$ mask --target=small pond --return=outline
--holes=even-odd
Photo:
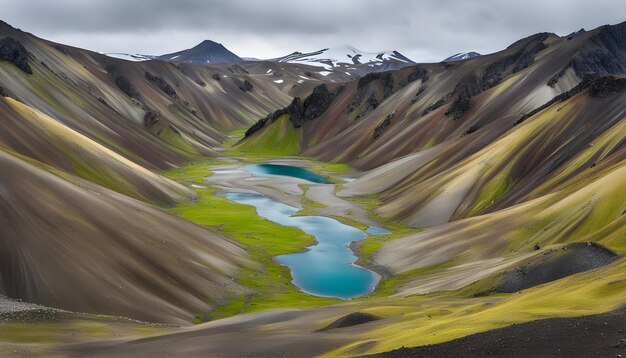
[[[326,184],[330,183],[328,179],[322,176],[316,174],[304,168],[294,166],[273,164],[255,164],[246,166],[243,168],[254,176],[278,175],[294,177],[315,183]]]

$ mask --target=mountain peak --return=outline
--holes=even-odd
[[[222,44],[208,39],[204,40],[194,47],[208,47],[217,46],[224,47]]]
[[[229,50],[220,43],[207,39],[201,42],[192,48],[169,54],[158,56],[158,59],[174,62],[178,62],[202,64],[211,63],[211,64],[220,63],[234,63],[243,62],[244,60]]]

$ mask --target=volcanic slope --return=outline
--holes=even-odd
[[[383,201],[376,213],[418,227],[428,226],[509,207],[563,188],[578,173],[582,179],[609,156],[612,164],[623,160],[623,79],[597,77],[624,73],[626,22],[566,37],[543,33],[520,40],[503,51],[457,63],[420,65],[396,71],[369,75],[340,87],[334,84],[318,89],[302,101],[294,100],[290,106],[260,121],[248,131],[242,146],[269,132],[277,114],[286,114],[300,133],[300,153],[324,160],[345,162],[362,169],[374,169],[359,179],[346,185],[340,196],[378,194]],[[543,111],[549,118],[534,123],[539,127],[519,127],[538,110],[554,102],[564,104],[552,106],[555,112]],[[595,145],[596,141],[609,136],[608,153]],[[603,91],[602,86],[616,86],[615,90]],[[596,77],[586,75],[592,69]],[[487,154],[490,145],[493,156]],[[567,169],[568,175],[558,174]]]
[[[1,231],[0,252],[2,256],[0,267],[1,289],[9,297],[74,311],[124,316],[147,321],[178,323],[189,322],[197,313],[204,312],[221,300],[226,289],[234,286],[231,278],[247,261],[245,252],[234,244],[198,226],[146,204],[72,176],[61,178],[45,170],[46,166],[0,150],[0,171],[2,175],[2,190],[0,194]]]
[[[0,23],[0,39],[3,49],[14,61],[0,61],[0,84],[2,95],[10,97],[44,113],[52,118],[97,142],[145,166],[162,169],[184,162],[194,155],[214,153],[213,149],[225,139],[225,132],[245,127],[256,117],[286,105],[291,98],[289,86],[296,84],[304,91],[314,80],[295,83],[298,76],[287,71],[290,75],[282,86],[272,81],[277,77],[264,74],[255,75],[235,65],[205,66],[189,64],[175,64],[159,61],[132,62],[111,58],[100,54],[47,41],[13,28],[5,23]],[[262,64],[253,66],[261,72]]]
[[[398,71],[369,75],[340,87],[333,85],[318,88],[304,100],[294,100],[290,106],[260,121],[248,131],[241,148],[275,132],[274,127],[288,119],[300,134],[300,153],[328,160],[345,162],[370,171],[343,186],[337,195],[345,197],[377,197],[381,203],[371,208],[375,214],[422,229],[419,233],[379,244],[371,262],[376,267],[386,268],[393,277],[403,277],[394,294],[404,296],[462,289],[473,283],[472,294],[481,294],[499,279],[495,273],[523,268],[524,262],[543,250],[581,242],[601,243],[617,253],[624,253],[626,193],[626,80],[623,66],[626,47],[626,22],[564,37],[543,33],[520,40],[501,52],[468,60],[461,63],[420,65]]]
[[[247,290],[232,281],[251,264],[245,252],[231,241],[167,213],[149,203],[169,204],[193,195],[188,189],[151,172],[210,154],[230,130],[264,116],[228,154],[311,155],[325,160],[346,162],[369,171],[353,182],[340,184],[339,195],[361,199],[391,226],[397,220],[421,229],[418,233],[366,238],[359,254],[364,264],[389,274],[372,296],[326,307],[259,312],[183,328],[169,328],[147,339],[120,338],[77,344],[71,329],[56,348],[30,338],[49,354],[292,355],[354,356],[442,342],[520,322],[607,312],[623,306],[626,289],[625,139],[624,23],[564,37],[541,33],[519,41],[503,51],[457,63],[417,65],[395,71],[368,75],[346,84],[300,77],[300,66],[259,63],[218,66],[179,65],[153,61],[130,63],[47,42],[3,25],[2,32],[11,35],[0,39],[2,98],[0,112],[8,130],[0,136],[0,231],[0,291],[14,298],[77,311],[111,314],[158,322],[184,323],[235,296],[245,302]],[[534,272],[534,267],[548,268],[554,275],[524,278],[518,286],[507,284],[517,272]],[[322,327],[357,316],[377,317],[321,332]],[[13,325],[0,324],[3,339],[22,342]],[[28,331],[67,329],[64,320],[44,326],[34,323]]]
[[[603,27],[571,37],[560,37],[554,34],[540,33],[518,41],[502,51],[461,62],[442,64],[425,64],[413,66],[397,71],[371,74],[346,84],[330,103],[319,108],[320,113],[302,122],[302,154],[315,156],[321,159],[346,162],[363,169],[371,169],[408,154],[423,150],[444,142],[457,141],[464,135],[477,132],[481,143],[488,143],[510,129],[520,118],[562,93],[575,87],[583,78],[586,73],[593,72],[600,76],[626,73],[622,65],[625,59],[623,35],[626,31],[626,22],[618,25]],[[586,63],[586,67],[571,64],[581,62],[588,52],[601,52],[605,56]],[[464,157],[485,145],[469,143],[459,156]]]

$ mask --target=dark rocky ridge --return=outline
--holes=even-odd
[[[335,92],[330,93],[325,83],[314,88],[313,92],[303,102],[299,97],[295,97],[289,106],[278,110],[264,118],[258,121],[245,132],[245,137],[249,137],[257,131],[265,126],[266,123],[272,123],[282,116],[286,114],[290,115],[290,120],[294,128],[300,128],[304,121],[309,121],[318,117],[326,111],[334,99],[344,88],[340,86]]]
[[[589,74],[593,74],[600,76],[616,75],[626,73],[626,22],[611,26],[608,25],[603,27],[594,35],[589,40],[568,63],[564,68],[551,77],[547,84],[553,87],[570,68],[581,78]],[[587,32],[580,30],[579,32],[569,35],[567,39],[573,39]]]
[[[514,126],[522,123],[529,118],[557,102],[561,102],[566,100],[583,91],[588,88],[593,88],[589,93],[590,96],[601,97],[605,97],[609,95],[618,93],[626,89],[626,79],[622,78],[616,78],[613,76],[599,77],[594,74],[588,74],[583,78],[579,84],[570,90],[562,93],[552,99],[541,106],[524,115],[514,123]]]
[[[380,103],[397,91],[409,84],[419,79],[425,82],[428,78],[428,71],[424,68],[420,66],[415,66],[412,72],[408,74],[408,76],[398,83],[397,88],[394,88],[395,84],[392,72],[383,72],[371,73],[359,79],[357,87],[357,94],[348,108],[348,113],[352,113],[363,104],[363,100],[366,96],[368,91],[367,85],[376,81],[380,81],[383,93],[382,99],[378,99],[375,93],[372,93],[368,98],[365,106],[357,115],[354,119],[358,119],[372,110],[376,109]]]
[[[470,109],[470,98],[482,92],[499,84],[505,76],[521,71],[531,65],[534,61],[536,54],[547,47],[543,42],[549,37],[549,33],[539,33],[518,42],[508,47],[511,48],[517,46],[522,41],[526,41],[526,44],[518,51],[491,64],[480,77],[474,73],[468,75],[461,79],[456,86],[452,94],[458,96],[447,110],[445,115],[451,115],[455,121],[459,119]]]
[[[373,137],[375,139],[379,138],[383,134],[385,130],[391,123],[395,115],[395,111],[390,114],[386,116],[382,123],[375,128]]]
[[[113,81],[118,88],[128,96],[138,100],[142,97],[139,93],[126,77],[122,74],[118,66],[114,64],[109,64],[105,68],[109,75],[113,80]]]
[[[626,21],[620,24],[612,26],[605,26],[595,35],[581,52],[571,60],[570,65],[580,77],[589,73],[594,73],[599,76],[603,76],[626,73]]]
[[[145,114],[144,115],[144,126],[147,128],[151,126],[156,123],[159,119],[160,115],[161,114],[157,112],[152,110],[147,110]]]
[[[32,69],[28,63],[29,55],[27,51],[23,45],[18,41],[11,37],[7,37],[0,40],[0,60],[10,62],[16,66],[25,73],[32,74]]]
[[[145,74],[145,78],[150,82],[154,84],[163,92],[170,97],[174,98],[178,98],[176,92],[172,86],[164,80],[161,76],[155,75],[152,74],[146,71]]]
[[[253,85],[250,81],[246,79],[239,87],[243,92],[249,92],[253,90]]]
[[[130,97],[137,99],[141,98],[139,93],[130,82],[126,77],[119,75],[121,76],[116,76],[114,81],[117,87]]]

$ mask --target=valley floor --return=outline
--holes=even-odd
[[[554,317],[573,317],[608,312],[623,305],[626,294],[626,260],[622,258],[605,267],[511,294],[480,295],[480,286],[418,295],[405,291],[404,284],[422,276],[440,279],[459,274],[445,265],[428,267],[393,276],[372,264],[371,257],[384,242],[409,235],[418,231],[372,215],[371,209],[377,205],[377,197],[344,198],[336,195],[346,179],[359,175],[346,166],[322,163],[304,158],[254,158],[238,156],[226,156],[169,171],[165,175],[194,190],[200,195],[196,200],[182,203],[170,211],[238,242],[257,264],[240,272],[237,282],[224,302],[214,302],[217,310],[197,314],[193,325],[182,327],[149,324],[112,317],[66,313],[40,320],[2,318],[0,333],[4,341],[0,354],[32,355],[41,354],[119,356],[149,355],[154,356],[181,355],[224,357],[235,356],[353,356],[387,352],[402,347],[446,343],[414,351],[400,350],[388,354],[401,356],[417,352],[436,356],[474,345],[476,336],[455,340],[482,331],[488,341],[497,346],[501,339],[506,345],[493,350],[481,346],[479,353],[539,352],[530,350],[535,341],[534,328],[556,332],[563,328],[584,326],[594,330],[572,338],[580,342],[601,342],[602,346],[590,345],[588,350],[601,349],[618,338],[619,317],[623,318],[623,311],[599,317],[607,319],[606,330],[596,330],[597,319],[549,320],[500,329],[509,325]],[[301,251],[313,243],[313,238],[296,229],[278,225],[257,216],[254,208],[229,201],[221,195],[226,191],[256,192],[300,209],[299,215],[326,215],[363,230],[370,226],[382,226],[393,231],[389,236],[371,236],[354,246],[360,256],[359,263],[386,276],[374,293],[367,297],[344,301],[304,294],[291,284],[289,270],[273,260],[274,256]],[[286,177],[264,178],[251,176],[242,166],[260,162],[268,162],[302,166],[330,178],[331,184],[317,185]],[[374,321],[322,332],[318,331],[336,320],[356,312],[373,315]],[[557,338],[554,347],[560,347]]]

